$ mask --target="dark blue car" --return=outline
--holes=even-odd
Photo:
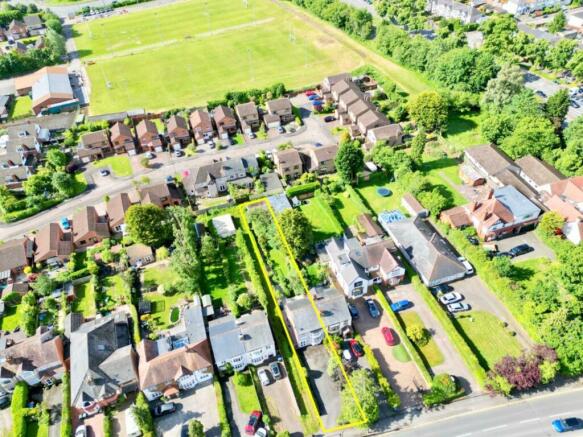
[[[412,302],[411,302],[407,300],[401,300],[391,304],[391,308],[394,312],[398,312],[406,309],[412,306]]]
[[[373,300],[367,298],[366,302],[368,310],[369,313],[372,318],[377,318],[380,316],[380,312],[376,304]]]
[[[354,319],[358,319],[359,315],[359,312],[357,308],[354,304],[350,303],[348,303],[347,306],[351,316]]]
[[[563,419],[559,419],[552,421],[552,426],[556,432],[562,433],[563,432],[573,431],[583,429],[583,420],[573,417],[571,418]]]

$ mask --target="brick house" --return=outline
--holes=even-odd
[[[235,134],[237,131],[237,122],[235,117],[231,109],[224,105],[219,105],[213,110],[212,115],[216,126],[218,131],[219,137],[223,139],[228,139],[229,135]]]
[[[289,98],[281,98],[277,99],[271,100],[266,103],[268,114],[273,116],[277,116],[282,124],[288,123],[294,120],[293,107],[291,102]]]
[[[109,137],[106,130],[101,130],[93,132],[87,133],[81,136],[80,144],[77,150],[77,154],[81,161],[85,163],[104,158],[113,154],[113,149],[110,144]]]
[[[51,223],[39,231],[35,239],[36,246],[35,257],[35,262],[46,262],[51,265],[61,265],[67,262],[74,249],[71,232],[64,232],[58,223]]]
[[[99,216],[94,206],[88,206],[73,215],[72,223],[73,243],[77,249],[82,249],[95,244],[110,236],[109,228],[107,218],[104,216]]]
[[[338,150],[338,145],[328,145],[330,146],[316,147],[312,147],[307,150],[307,162],[305,167],[311,172],[322,174],[326,174],[335,172],[335,160]]]
[[[112,126],[110,133],[110,139],[113,146],[116,154],[127,153],[130,155],[136,155],[136,148],[133,136],[129,127],[123,123],[117,122]]]
[[[276,152],[274,155],[274,163],[277,171],[283,179],[297,179],[303,172],[303,166],[300,154],[297,149],[292,148],[285,150]]]
[[[167,120],[166,125],[166,130],[169,141],[172,146],[174,150],[178,150],[187,145],[191,142],[191,138],[190,133],[186,120],[182,117],[177,115],[173,115]]]
[[[136,127],[136,133],[137,139],[143,151],[159,152],[163,152],[163,144],[159,133],[155,123],[147,119],[143,119],[145,120],[140,121]]]
[[[197,144],[204,144],[208,140],[212,139],[214,134],[214,130],[212,120],[209,113],[205,110],[197,109],[190,114],[189,118],[191,129]]]
[[[246,103],[235,105],[235,111],[237,115],[241,128],[244,133],[250,133],[258,128],[259,128],[260,122],[258,110],[256,104],[253,102]]]

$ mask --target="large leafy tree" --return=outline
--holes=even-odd
[[[168,216],[165,210],[155,205],[134,205],[130,207],[126,213],[125,218],[128,234],[133,241],[158,248],[169,241],[171,236],[171,229],[168,222]]]
[[[526,155],[532,155],[538,157],[542,157],[544,153],[551,152],[559,143],[559,139],[555,133],[554,125],[547,118],[533,117],[525,117],[518,122],[513,133],[503,141],[502,146],[503,150],[513,159],[517,159]]]
[[[194,419],[191,419],[188,423],[188,437],[203,437],[205,436],[203,424],[199,421]]]
[[[562,10],[555,14],[555,15],[551,21],[548,26],[548,30],[553,33],[557,33],[563,30],[566,24],[566,17],[563,11]]]
[[[549,97],[545,105],[545,111],[550,120],[552,121],[556,128],[559,128],[569,109],[570,101],[569,94],[567,89],[563,89]]]
[[[358,174],[364,168],[364,155],[360,143],[357,141],[346,141],[341,143],[335,160],[336,169],[342,180],[347,183],[354,182]]]
[[[488,81],[497,73],[498,69],[493,56],[489,53],[466,48],[457,48],[446,52],[439,57],[431,73],[432,77],[449,88],[463,91],[478,92],[484,89]]]
[[[287,209],[280,214],[279,218],[278,218],[285,237],[295,257],[299,258],[307,254],[311,249],[314,241],[312,228],[310,222],[300,209]]]
[[[197,239],[195,229],[195,221],[190,211],[183,207],[175,207],[169,208],[169,215],[171,219],[172,227],[172,231],[174,238],[174,250],[171,256],[171,266],[173,270],[177,275],[179,279],[179,287],[189,292],[194,292],[199,289],[200,279],[200,263],[198,257]]]
[[[552,48],[548,54],[548,60],[552,68],[556,70],[560,70],[566,67],[569,62],[573,56],[577,45],[577,41],[565,38],[563,38]]]
[[[369,424],[375,423],[379,417],[379,405],[377,400],[377,396],[380,388],[370,372],[365,369],[357,369],[349,377],[353,388],[363,410],[368,423]],[[358,408],[352,392],[346,385],[341,392],[341,407],[339,423],[347,423],[359,421],[363,419],[360,409]]]
[[[27,196],[40,196],[53,193],[53,188],[51,176],[50,172],[42,171],[44,172],[39,172],[29,177],[24,183],[24,190]]]
[[[495,110],[503,107],[509,103],[515,95],[520,93],[524,86],[524,79],[523,74],[518,66],[514,64],[505,64],[501,69],[496,77],[488,82],[483,98],[483,103],[487,105],[491,105]]]
[[[48,151],[46,155],[47,163],[53,170],[62,170],[69,162],[69,157],[65,153],[58,149],[53,148]]]
[[[73,178],[70,174],[60,171],[58,171],[52,174],[51,181],[53,187],[55,191],[64,197],[70,197],[75,193],[74,182]]]
[[[442,130],[446,128],[448,115],[448,104],[446,99],[438,93],[434,91],[428,91],[419,94],[410,101],[408,109],[412,119],[421,127],[428,131]]]

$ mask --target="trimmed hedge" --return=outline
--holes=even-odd
[[[314,182],[310,182],[305,184],[289,187],[286,191],[286,195],[289,197],[293,197],[312,192],[320,187],[320,182],[316,181]]]
[[[26,418],[27,412],[26,406],[28,398],[28,393],[29,387],[24,381],[18,381],[13,392],[11,403],[12,431],[14,437],[26,437],[27,433],[27,422]]]
[[[228,418],[224,400],[222,388],[220,383],[215,377],[213,381],[213,385],[215,390],[215,394],[217,403],[217,409],[219,414],[219,418],[221,431],[221,437],[231,437],[231,431]]]
[[[250,251],[242,229],[238,229],[235,238],[235,244],[242,255],[245,265],[245,269],[252,283],[255,294],[263,308],[267,310],[267,302],[268,304],[267,296],[259,270],[255,260]]]
[[[70,378],[69,372],[66,372],[63,377],[62,391],[63,391],[62,405],[61,416],[61,424],[60,433],[61,437],[70,437],[72,432],[71,413],[70,405],[71,405]]]
[[[0,219],[6,223],[10,223],[28,218],[38,213],[57,205],[65,199],[60,198],[58,199],[52,199],[40,202],[36,205],[32,207],[17,211],[7,213],[2,215]]]

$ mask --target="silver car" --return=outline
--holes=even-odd
[[[471,309],[470,305],[462,302],[458,302],[451,304],[447,305],[447,308],[450,313],[452,313],[468,311]]]
[[[464,298],[463,297],[460,293],[454,292],[449,292],[440,297],[439,299],[442,304],[447,305],[455,303],[460,301]]]

